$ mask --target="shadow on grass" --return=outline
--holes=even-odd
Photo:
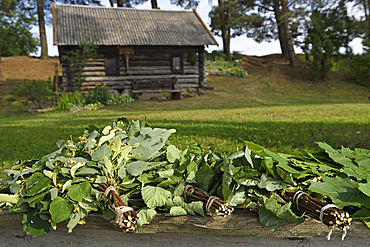
[[[287,122],[259,121],[261,122],[252,121],[239,123],[223,121],[196,121],[174,120],[149,120],[150,127],[157,128],[176,129],[177,133],[171,136],[171,142],[178,147],[182,148],[195,143],[201,143],[204,147],[213,146],[218,150],[226,153],[235,152],[237,148],[243,148],[243,141],[250,141],[274,151],[287,153],[295,149],[312,149],[318,147],[314,142],[321,141],[327,143],[335,148],[339,148],[342,146],[352,148],[370,148],[370,130],[368,124],[346,123],[331,123],[301,122],[297,123]],[[0,166],[8,167],[19,159],[24,159],[39,158],[56,150],[56,141],[63,139],[68,139],[71,135],[76,142],[79,136],[83,135],[84,129],[87,125],[85,119],[76,121],[64,122],[60,125],[49,122],[42,126],[27,126],[25,125],[20,128],[15,128],[11,126],[5,126],[0,129]],[[100,118],[97,122],[94,118],[94,124],[103,127],[111,122]]]

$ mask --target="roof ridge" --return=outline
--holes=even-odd
[[[102,8],[120,10],[125,9],[123,10],[141,11],[156,11],[161,12],[159,11],[166,12],[190,12],[194,10],[192,9],[176,10],[172,10],[154,9],[140,9],[124,7],[115,7],[99,6],[82,5],[70,4],[63,4],[55,3],[55,6],[65,6],[79,8],[79,7],[86,8]]]

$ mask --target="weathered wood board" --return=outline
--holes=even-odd
[[[329,229],[323,224],[316,220],[308,218],[304,223],[298,224],[287,222],[281,224],[273,231],[261,224],[256,213],[244,210],[238,209],[232,215],[225,217],[220,216],[210,217],[192,216],[164,217],[160,214],[155,217],[149,225],[142,226],[139,233],[122,233],[117,226],[102,218],[100,213],[91,214],[87,217],[85,225],[79,225],[74,229],[72,233],[68,234],[65,225],[59,223],[57,230],[40,236],[33,239],[45,239],[55,237],[72,240],[76,243],[84,237],[87,245],[90,240],[90,246],[99,246],[94,244],[101,243],[107,236],[111,236],[110,241],[120,241],[127,238],[136,246],[149,246],[149,242],[144,242],[140,244],[136,241],[146,239],[156,239],[156,241],[162,241],[163,246],[192,246],[191,242],[196,241],[197,246],[209,246],[213,243],[219,243],[218,246],[369,246],[370,236],[370,230],[361,221],[354,221],[344,241],[341,240],[342,232],[338,229],[333,232],[331,241],[325,240]],[[0,246],[7,246],[2,244],[4,237],[14,237],[16,242],[20,238],[31,238],[22,233],[22,214],[3,211],[0,215]],[[14,229],[13,233],[9,233],[9,229]],[[109,242],[104,246],[113,246]],[[27,243],[27,239],[22,241]],[[120,246],[125,243],[121,242]],[[120,236],[121,238],[114,240]]]

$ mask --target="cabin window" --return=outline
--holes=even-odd
[[[183,73],[183,55],[181,54],[172,54],[171,57],[171,69],[172,73]]]
[[[119,58],[118,53],[105,53],[105,74],[108,75],[120,75],[119,64]]]

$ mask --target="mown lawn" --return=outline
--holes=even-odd
[[[243,148],[243,141],[251,141],[275,151],[288,153],[294,150],[311,149],[315,148],[315,142],[320,141],[326,142],[336,148],[343,146],[353,148],[370,148],[370,103],[368,97],[370,93],[368,89],[335,80],[317,83],[305,81],[299,73],[287,67],[281,67],[255,73],[243,78],[220,76],[207,76],[208,86],[214,87],[216,91],[207,91],[200,97],[183,99],[179,101],[162,101],[140,102],[108,107],[102,110],[90,112],[33,114],[18,112],[8,112],[0,114],[0,167],[8,167],[18,159],[40,158],[56,149],[55,142],[61,139],[72,138],[76,140],[83,133],[85,125],[94,124],[102,128],[119,117],[142,120],[146,118],[152,127],[174,128],[178,132],[170,137],[170,142],[183,149],[192,144],[199,143],[204,147],[214,147],[218,150],[227,153]]]

